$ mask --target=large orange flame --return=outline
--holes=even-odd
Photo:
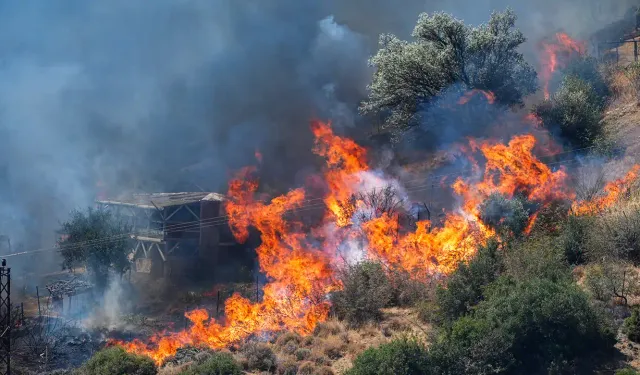
[[[507,143],[471,140],[465,151],[475,170],[471,177],[458,177],[451,187],[461,200],[459,209],[448,213],[442,222],[419,221],[412,227],[404,228],[397,213],[387,211],[375,214],[365,220],[355,220],[355,216],[365,204],[361,194],[367,187],[365,176],[370,173],[366,150],[350,139],[336,135],[329,124],[316,121],[310,126],[316,139],[314,152],[326,159],[326,167],[323,178],[328,190],[323,198],[327,211],[321,227],[308,228],[288,212],[307,206],[305,190],[293,190],[266,203],[255,198],[258,186],[254,168],[245,168],[229,183],[228,198],[225,204],[231,230],[238,241],[245,242],[249,236],[249,228],[254,227],[261,235],[261,245],[256,249],[261,270],[268,278],[262,300],[253,302],[236,294],[225,302],[224,320],[213,319],[202,308],[185,314],[192,324],[190,328],[177,332],[161,332],[147,341],[116,342],[128,351],[149,356],[159,364],[175,354],[179,348],[188,345],[222,348],[246,339],[253,335],[284,330],[306,334],[327,317],[329,306],[327,294],[340,288],[340,283],[335,279],[336,253],[341,241],[356,239],[368,256],[405,270],[416,277],[447,274],[455,270],[459,262],[468,260],[482,243],[496,234],[480,220],[479,205],[495,191],[509,197],[520,194],[542,205],[557,199],[573,200],[575,195],[568,185],[564,169],[552,170],[532,154],[536,141],[532,135],[517,136]],[[595,203],[583,202],[575,206],[573,210],[588,212],[609,203],[621,194],[621,186],[637,178],[640,166],[636,166],[622,182],[613,182],[607,189],[607,195]],[[537,213],[532,213],[528,229],[532,226]]]
[[[572,204],[572,212],[577,215],[591,214],[600,212],[610,207],[620,199],[625,192],[627,192],[631,184],[637,180],[640,172],[640,165],[634,165],[627,173],[624,177],[607,183],[604,188],[604,194],[597,197],[591,200],[585,201],[577,201]]]
[[[569,60],[577,54],[582,55],[586,53],[586,44],[576,41],[564,33],[556,33],[554,42],[542,42],[541,65],[541,78],[543,82],[543,90],[545,99],[550,99],[549,85],[554,73],[559,69],[563,68]]]

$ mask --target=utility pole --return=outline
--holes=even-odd
[[[11,340],[11,311],[10,288],[10,274],[11,268],[6,266],[6,259],[2,259],[0,270],[0,354],[0,375],[11,375],[10,360],[10,354],[11,350],[10,346]]]

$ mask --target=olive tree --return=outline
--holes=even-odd
[[[420,110],[433,101],[441,91],[457,83],[468,89],[479,89],[493,92],[497,103],[510,106],[522,104],[524,96],[535,91],[537,87],[537,77],[535,71],[524,59],[518,48],[526,40],[522,33],[514,27],[517,17],[511,9],[501,12],[494,12],[488,23],[475,27],[470,26],[446,13],[421,14],[412,35],[414,41],[404,41],[389,33],[380,37],[380,50],[369,61],[376,70],[369,88],[369,97],[361,104],[361,111],[365,114],[373,113],[385,116],[385,126],[396,134],[420,124]]]
[[[60,232],[65,237],[60,243],[60,252],[63,258],[63,268],[70,269],[80,266],[86,267],[95,279],[98,286],[105,286],[111,272],[121,275],[129,269],[130,265],[128,254],[131,248],[129,235],[130,227],[116,220],[108,210],[88,208],[85,212],[77,210],[72,212],[70,219],[62,224]]]

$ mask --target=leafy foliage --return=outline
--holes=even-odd
[[[443,319],[450,322],[468,313],[472,307],[478,304],[483,298],[484,288],[492,282],[496,280],[503,268],[502,260],[498,250],[498,242],[492,241],[485,246],[480,248],[474,258],[470,260],[468,264],[461,263],[457,269],[449,276],[445,287],[438,288],[437,295],[437,302],[439,306],[439,311]]]
[[[440,373],[455,373],[478,374],[490,372],[511,374],[559,372],[570,371],[577,361],[612,346],[613,335],[596,311],[592,308],[585,293],[573,284],[542,279],[532,279],[521,282],[514,282],[508,278],[501,278],[488,289],[486,299],[477,306],[473,314],[457,320],[448,334],[431,352],[432,361],[440,366]]]
[[[394,293],[393,287],[391,285],[383,267],[380,263],[370,262],[361,262],[354,266],[350,266],[343,272],[342,277],[343,289],[332,296],[332,305],[335,312],[338,317],[345,320],[350,324],[354,326],[358,326],[368,322],[380,320],[382,316],[381,309],[388,306],[392,300]]]
[[[403,41],[392,35],[383,35],[380,39],[380,50],[369,61],[376,69],[369,91],[369,98],[360,106],[363,113],[387,113],[386,126],[397,133],[419,124],[419,111],[444,89],[454,84],[462,84],[468,89],[479,89],[494,92],[497,102],[506,105],[521,104],[524,96],[534,91],[537,87],[535,71],[524,59],[517,49],[525,40],[523,34],[514,27],[517,16],[512,10],[493,13],[488,23],[477,27],[470,27],[447,13],[421,14],[413,33],[414,42]]]
[[[592,146],[602,133],[601,119],[603,102],[591,84],[576,76],[566,76],[561,86],[551,99],[535,107],[532,112],[540,119],[545,127],[551,129],[558,127],[562,136],[579,148]]]
[[[153,375],[157,374],[157,369],[152,360],[146,357],[130,354],[120,347],[110,347],[97,352],[79,371],[84,375]]]
[[[611,94],[611,90],[600,69],[597,59],[588,55],[584,55],[570,62],[563,71],[565,76],[571,76],[579,79],[591,85],[599,101],[601,106],[605,105],[607,99]]]
[[[261,371],[271,371],[275,369],[277,365],[277,359],[275,354],[269,346],[263,343],[249,342],[243,346],[242,353],[246,360],[246,369],[250,371],[260,370]]]
[[[525,207],[521,199],[517,198],[510,199],[499,193],[492,193],[479,207],[481,220],[491,228],[495,230],[499,233],[504,236],[512,235],[518,237],[524,232],[528,223],[529,216],[529,212]]]
[[[72,212],[70,220],[63,223],[60,232],[67,236],[60,244],[60,252],[63,258],[63,267],[69,269],[78,266],[86,266],[89,272],[93,274],[99,286],[105,286],[110,272],[114,272],[121,275],[129,269],[130,263],[127,257],[130,248],[129,227],[116,221],[108,211],[98,209],[88,208],[86,212],[76,211]]]
[[[429,362],[426,349],[422,345],[417,342],[405,339],[398,339],[382,345],[377,348],[369,348],[357,357],[352,368],[345,373],[345,375],[420,375],[429,374]]]
[[[180,373],[180,375],[207,375],[211,374],[222,375],[241,375],[243,372],[240,366],[230,354],[217,352],[213,354],[203,362],[195,365]]]
[[[570,215],[567,219],[560,237],[561,244],[565,257],[570,264],[581,264],[585,262],[587,258],[589,232],[593,226],[594,219],[589,216],[578,216]]]
[[[636,342],[640,342],[640,309],[634,308],[632,312],[631,316],[625,319],[623,329],[623,331],[630,340]]]

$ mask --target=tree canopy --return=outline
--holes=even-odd
[[[113,272],[121,275],[129,269],[130,263],[127,257],[130,249],[129,227],[114,219],[110,212],[100,209],[87,208],[86,212],[76,210],[72,212],[70,219],[62,224],[60,232],[66,237],[60,244],[60,252],[63,258],[63,267],[68,270],[78,266],[85,266],[90,273],[94,276],[98,284],[104,286],[108,279],[109,273]]]
[[[524,59],[518,48],[526,40],[521,31],[515,28],[516,14],[509,9],[503,12],[494,12],[488,23],[475,27],[470,26],[446,13],[421,14],[412,35],[415,41],[404,41],[391,34],[382,35],[380,39],[380,49],[369,63],[376,68],[372,82],[369,86],[369,97],[360,105],[363,114],[375,113],[385,116],[385,126],[396,134],[420,124],[420,112],[445,89],[455,84],[461,84],[467,89],[479,89],[493,92],[497,103],[505,105],[522,105],[524,96],[537,90],[537,77],[534,69]]]

